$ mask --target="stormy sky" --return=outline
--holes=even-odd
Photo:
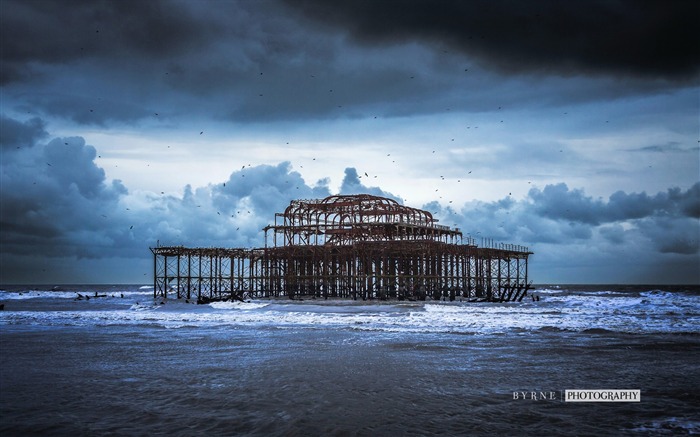
[[[529,274],[536,283],[700,283],[700,42],[696,30],[700,9],[698,1],[563,1],[361,0],[339,3],[319,0],[74,1],[6,0],[0,1],[0,145],[1,149],[0,283],[151,283],[153,266],[148,246],[171,244],[191,246],[262,247],[263,228],[295,198],[320,198],[333,194],[370,193],[394,198],[407,205],[429,210],[445,225],[457,226],[480,243],[482,238],[528,246],[534,253]]]

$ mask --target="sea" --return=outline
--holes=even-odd
[[[593,436],[700,435],[700,286],[540,285],[521,302],[495,303],[458,301],[396,301],[255,299],[243,302],[214,302],[202,305],[172,297],[155,297],[150,285],[7,286],[0,293],[0,436],[465,436],[480,435]],[[626,391],[640,394],[635,401],[602,402],[603,397],[575,403],[566,398],[571,390]]]

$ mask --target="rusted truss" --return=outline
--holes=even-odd
[[[265,227],[266,247],[257,249],[193,248],[175,246],[151,248],[154,258],[154,297],[174,294],[176,298],[191,299],[200,302],[251,297],[306,297],[323,298],[334,297],[370,299],[449,300],[462,299],[496,301],[520,301],[530,287],[527,264],[530,251],[524,246],[500,244],[494,247],[478,247],[471,238],[464,244],[460,230],[438,225],[429,212],[403,206],[392,200],[370,195],[333,196],[320,200],[294,200],[283,214],[276,214],[275,225]],[[274,237],[272,247],[267,247],[267,234],[272,229]],[[277,245],[278,234],[282,240],[282,245]]]
[[[277,246],[277,235],[282,234],[284,246],[301,245],[350,245],[363,241],[398,241],[428,239],[436,241],[454,242],[463,236],[459,230],[439,225],[429,212],[401,205],[392,199],[364,194],[349,196],[332,196],[319,200],[293,200],[284,212],[275,215],[275,226],[266,226],[265,231],[274,230],[274,245]]]

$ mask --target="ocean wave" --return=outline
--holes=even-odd
[[[646,423],[639,425],[632,429],[631,431],[647,433],[652,433],[656,435],[691,435],[700,434],[700,421],[683,418],[669,417],[664,419]]]
[[[424,305],[424,310],[428,312],[449,313],[455,313],[464,312],[464,308],[455,305],[445,304],[438,304],[430,303]]]
[[[76,292],[60,291],[34,290],[26,290],[28,291],[16,292],[0,291],[0,300],[20,300],[44,298],[73,299],[77,297]]]
[[[505,303],[429,302],[385,302],[375,305],[364,302],[344,301],[308,301],[301,302],[268,300],[258,300],[250,302],[214,302],[207,305],[199,305],[179,299],[154,299],[146,297],[149,293],[133,292],[132,299],[108,298],[74,302],[75,292],[51,292],[65,293],[65,302],[54,304],[38,301],[24,301],[8,306],[0,314],[0,325],[61,326],[65,325],[154,324],[165,328],[235,326],[281,327],[351,329],[391,332],[462,333],[544,332],[555,329],[592,334],[611,332],[638,333],[677,333],[700,332],[700,300],[694,296],[663,293],[652,293],[646,296],[564,295],[548,295],[538,302]]]
[[[270,304],[269,303],[247,302],[233,301],[228,302],[210,302],[209,306],[216,309],[231,310],[231,309],[240,310],[254,310],[266,307]]]
[[[136,291],[122,290],[118,289],[114,290],[92,290],[88,289],[84,290],[59,290],[49,290],[31,289],[23,291],[0,291],[0,301],[38,299],[75,299],[82,296],[93,297],[96,295],[100,297],[114,297],[119,298],[128,297],[151,296],[153,292]]]

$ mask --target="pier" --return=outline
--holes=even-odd
[[[154,297],[171,297],[203,303],[218,300],[243,300],[248,298],[287,297],[292,299],[313,298],[338,298],[396,300],[449,300],[462,299],[494,302],[521,301],[532,286],[528,278],[528,257],[532,254],[527,247],[484,240],[479,246],[472,237],[464,237],[459,229],[441,225],[428,211],[407,207],[387,198],[363,194],[330,196],[324,199],[293,200],[283,213],[275,214],[274,224],[264,227],[265,240],[263,248],[218,248],[163,246],[150,248],[154,258]]]

